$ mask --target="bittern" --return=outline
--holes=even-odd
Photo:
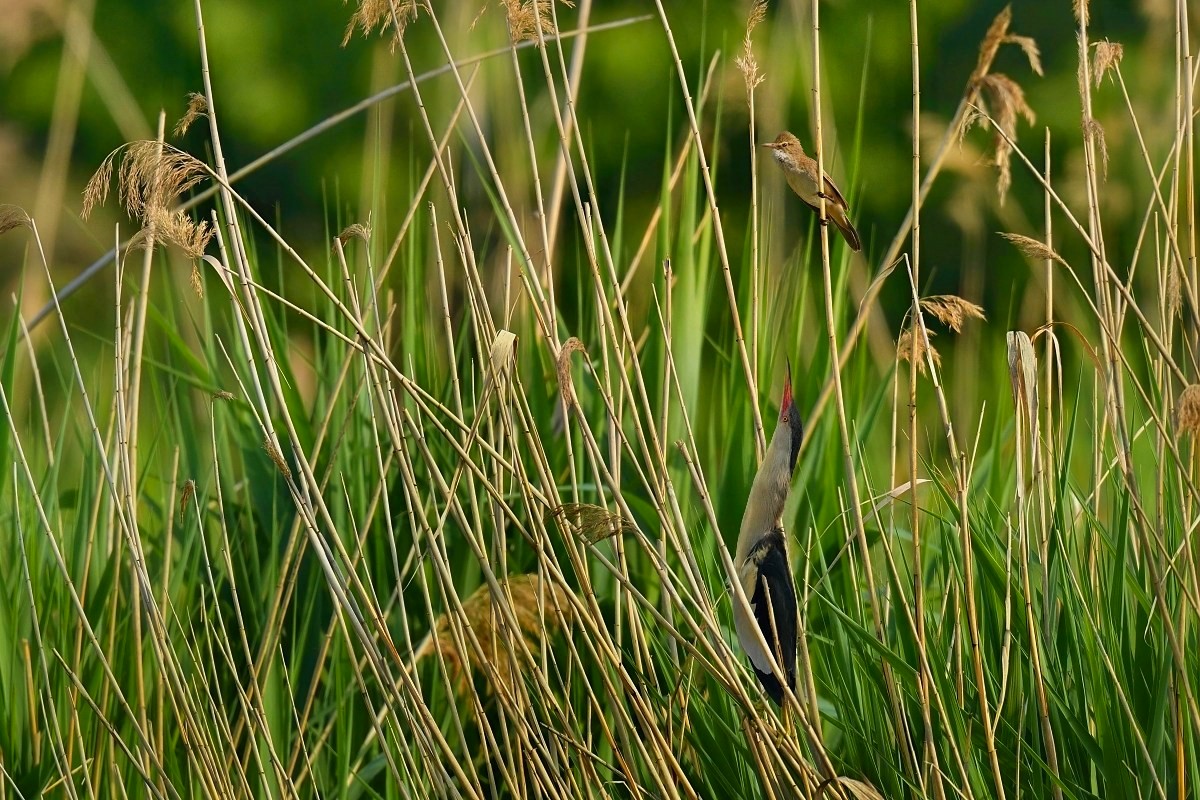
[[[789,688],[794,689],[797,651],[797,602],[787,549],[787,541],[781,518],[803,436],[803,425],[793,399],[789,367],[782,398],[779,420],[760,467],[753,481],[740,529],[734,560],[740,582],[749,603],[749,610],[735,594],[733,599],[735,628],[740,642],[766,692],[776,704],[783,706],[783,687],[772,669],[769,651],[785,677]]]
[[[761,146],[771,149],[776,160],[784,171],[788,185],[814,212],[819,210],[820,198],[824,195],[826,219],[833,221],[853,251],[861,251],[861,240],[849,217],[849,211],[846,201],[830,177],[825,174],[822,190],[818,191],[818,165],[816,160],[806,154],[799,140],[791,132],[783,131],[774,141]]]

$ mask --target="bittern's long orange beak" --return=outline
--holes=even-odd
[[[787,373],[781,401],[780,412],[780,419],[782,419],[794,405],[793,398],[790,358],[787,362]]]

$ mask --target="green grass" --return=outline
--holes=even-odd
[[[1190,119],[1173,129],[1174,99],[1165,95],[1145,151],[1128,145],[1107,184],[1094,156],[1082,172],[1056,168],[1046,196],[1057,250],[1038,249],[1043,223],[1012,226],[1028,259],[994,236],[1003,264],[962,282],[986,288],[989,315],[953,332],[920,303],[937,265],[914,263],[911,230],[860,226],[868,251],[852,258],[836,235],[828,238],[760,156],[753,203],[724,189],[748,156],[726,146],[750,108],[776,105],[771,80],[797,59],[757,45],[775,19],[746,35],[766,81],[749,101],[727,49],[712,62],[671,65],[671,107],[661,109],[660,186],[647,197],[633,193],[628,150],[618,175],[592,172],[602,142],[565,99],[577,48],[611,49],[629,27],[552,40],[416,80],[408,37],[421,37],[421,61],[473,58],[438,42],[442,19],[422,8],[393,55],[421,108],[405,145],[377,126],[362,155],[369,188],[358,206],[329,191],[327,249],[295,249],[281,220],[245,201],[210,152],[219,152],[221,97],[208,93],[207,148],[173,162],[203,178],[190,195],[149,202],[188,208],[216,234],[189,257],[164,219],[133,208],[157,247],[122,251],[107,317],[67,300],[27,342],[16,314],[4,323],[0,452],[0,630],[0,796],[651,797],[847,796],[918,797],[1193,797],[1198,779],[1196,487],[1192,437],[1200,423],[1192,382],[1196,315]],[[787,358],[807,433],[785,518],[802,609],[801,680],[785,714],[766,702],[731,630],[730,555],[756,463],[756,437],[772,432]],[[871,68],[864,55],[858,103],[825,100],[820,132],[789,122],[807,143],[820,136],[852,208],[861,196],[872,132],[861,116]],[[945,137],[925,142],[916,181],[935,180],[978,109],[1005,121],[1024,101],[992,94],[996,28]],[[1086,201],[1120,184],[1148,214],[1136,260],[1105,262],[1106,206],[1089,216]],[[120,155],[117,195],[157,197],[165,184],[154,146]],[[945,360],[917,372],[895,347],[920,312]],[[1031,134],[1017,142],[1011,170],[1023,181],[1045,165]],[[46,279],[35,226],[26,252],[24,285]],[[401,183],[373,169],[388,149],[408,160]],[[1145,164],[1181,170],[1157,200]],[[1007,328],[1031,334],[1032,350],[1005,339]],[[844,359],[835,391],[831,333]],[[659,14],[637,28],[670,34]],[[1077,130],[1071,153],[1094,152]]]

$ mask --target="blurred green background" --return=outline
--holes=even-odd
[[[36,218],[50,252],[56,282],[63,284],[111,246],[117,220],[131,226],[112,205],[87,223],[78,219],[82,186],[103,157],[127,139],[152,137],[158,110],[166,110],[168,130],[183,113],[188,92],[202,90],[193,4],[52,0],[6,0],[0,19],[0,200],[21,205]],[[223,142],[231,171],[332,114],[403,78],[400,59],[380,37],[341,39],[353,7],[334,2],[206,0],[204,7]],[[823,70],[833,118],[825,121],[842,147],[851,147],[861,102],[862,142],[858,160],[838,152],[835,168],[869,250],[878,258],[909,206],[911,165],[911,85],[907,3],[842,1],[823,5]],[[408,92],[369,114],[358,115],[274,162],[241,184],[247,198],[298,247],[325,249],[331,226],[369,214],[378,229],[393,233],[406,210],[404,199],[414,179],[411,163],[427,163],[427,144]],[[636,226],[658,203],[664,154],[684,137],[678,86],[662,30],[652,21],[591,36],[578,106],[606,214],[612,215],[624,180],[626,209]],[[1018,164],[1006,206],[999,208],[987,159],[990,133],[976,129],[952,157],[957,168],[939,181],[923,218],[923,274],[927,292],[956,292],[984,302],[993,317],[1013,314],[1016,297],[988,297],[963,267],[1022,271],[1020,258],[993,231],[1041,229],[1042,192]],[[716,53],[719,96],[708,106],[706,132],[718,123],[718,191],[730,242],[743,242],[750,188],[745,94],[732,58],[740,49],[748,3],[673,3],[667,8],[693,88]],[[1017,47],[1004,47],[995,68],[1020,82],[1037,117],[1036,128],[1020,122],[1019,135],[1040,168],[1043,125],[1053,133],[1057,175],[1082,171],[1075,73],[1078,57],[1070,2],[1015,2],[1012,30],[1037,39],[1047,76],[1035,77]],[[922,86],[929,152],[961,96],[982,35],[1003,4],[941,0],[920,3]],[[754,45],[767,74],[758,96],[759,126],[766,140],[784,126],[809,139],[811,59],[808,2],[772,2]],[[1171,4],[1165,0],[1093,4],[1091,32],[1146,51],[1124,65],[1135,109],[1162,109],[1173,84]],[[1105,212],[1114,232],[1133,210],[1127,192],[1146,183],[1120,90],[1110,82],[1096,94],[1097,116],[1105,125],[1114,174]],[[503,8],[469,3],[448,3],[442,13],[454,53],[467,55],[505,45]],[[512,130],[503,122],[519,113],[495,70],[482,72],[473,94],[496,130]],[[416,25],[407,41],[417,72],[445,63],[429,26]],[[20,280],[25,240],[9,237],[0,243],[0,282],[8,295]],[[654,12],[653,4],[604,2],[591,11],[593,24]],[[773,232],[776,259],[791,253],[810,220],[789,209],[793,229]],[[438,119],[457,97],[447,77],[428,84],[423,95]],[[541,68],[532,51],[524,51],[527,90],[546,103]],[[198,124],[179,144],[206,158],[207,132]],[[1118,262],[1127,259],[1133,243],[1114,237],[1109,254]],[[1171,135],[1168,119],[1160,129],[1143,131],[1152,149]],[[899,282],[884,307],[900,308],[908,301]],[[574,28],[578,9],[558,8],[563,29]],[[363,161],[364,143],[382,142],[370,164]],[[26,314],[46,297],[27,288]],[[670,106],[674,130],[663,130],[662,107]],[[552,153],[556,136],[544,129],[540,143]],[[497,149],[520,158],[521,141]],[[383,198],[369,199],[373,186],[385,188]],[[767,190],[780,184],[764,171]]]

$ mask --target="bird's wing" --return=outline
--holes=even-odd
[[[842,194],[827,173],[825,176],[825,194],[829,197],[833,198],[843,209],[848,209],[848,205]]]
[[[753,613],[753,620],[739,601],[734,598],[734,620],[739,640],[758,673],[772,674],[770,659],[761,646],[752,626],[759,628],[768,647],[776,653],[789,684],[794,685],[796,655],[797,601],[786,552],[783,531],[776,529],[756,544],[742,566],[739,576]]]

